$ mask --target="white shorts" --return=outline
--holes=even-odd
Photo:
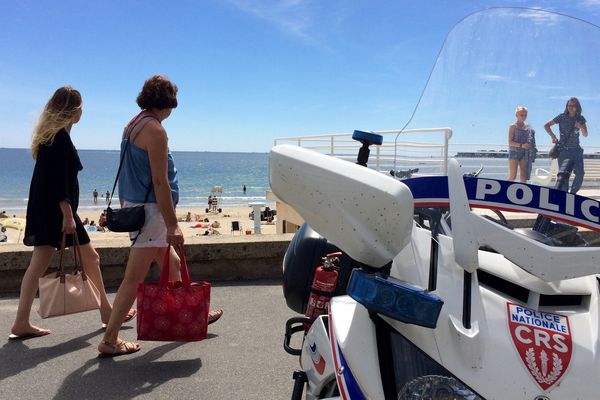
[[[145,222],[137,239],[132,247],[137,248],[163,248],[168,247],[166,225],[159,209],[157,203],[136,203],[125,201],[123,207],[131,207],[143,205],[145,210]],[[139,231],[129,232],[131,241],[135,239]]]

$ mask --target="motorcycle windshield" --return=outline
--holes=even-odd
[[[550,169],[549,151],[553,143],[543,126],[549,121],[561,116],[570,97],[576,97],[582,106],[581,114],[587,122],[588,137],[579,127],[574,129],[568,142],[570,148],[580,144],[584,154],[587,169],[584,181],[584,187],[598,187],[600,175],[600,135],[597,128],[600,120],[600,39],[600,30],[598,26],[564,15],[536,9],[514,8],[495,8],[471,14],[455,25],[446,38],[419,102],[410,120],[396,140],[396,168],[413,168],[421,165],[419,173],[427,173],[427,167],[435,163],[427,160],[441,156],[440,148],[415,145],[421,143],[433,143],[443,145],[443,136],[411,131],[427,128],[450,127],[452,132],[448,148],[448,157],[458,157],[465,172],[473,172],[484,166],[481,176],[503,179],[508,178],[509,126],[518,121],[515,114],[518,106],[526,107],[525,128],[534,131],[537,153],[533,168]],[[516,142],[525,142],[524,132],[517,132]],[[550,127],[556,136],[560,137],[559,124]],[[567,134],[568,122],[561,125]]]
[[[600,191],[600,52],[600,27],[582,20],[558,13],[529,8],[493,8],[469,15],[455,25],[446,38],[421,97],[410,119],[396,138],[394,145],[394,171],[418,170],[417,175],[447,174],[447,158],[456,158],[465,174],[480,172],[479,177],[526,182],[538,186],[557,187],[557,171],[566,158],[574,162],[567,189],[588,197],[595,197]],[[589,221],[596,223],[600,220],[600,208],[594,203],[589,212]],[[548,154],[554,146],[552,134],[561,143],[557,161]],[[445,128],[451,130],[430,132],[428,128]],[[587,242],[575,242],[567,245],[580,245]],[[567,103],[576,106],[569,110]]]

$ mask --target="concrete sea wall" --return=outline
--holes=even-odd
[[[206,238],[194,238],[185,244],[187,262],[192,276],[195,280],[222,281],[237,280],[276,279],[282,278],[282,260],[293,234],[279,235],[226,236]],[[30,261],[32,248],[16,244],[5,244],[0,249],[0,293],[11,293],[19,290],[21,280]],[[106,287],[117,287],[122,279],[129,252],[128,239],[117,240],[93,242],[100,257],[101,268]],[[148,280],[157,280],[160,272],[155,264],[149,275]],[[51,268],[56,268],[58,264],[58,251],[51,264]],[[66,256],[67,265],[73,265],[70,251]]]

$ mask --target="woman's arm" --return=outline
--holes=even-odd
[[[68,201],[62,199],[59,204],[63,217],[62,232],[69,234],[74,234],[76,226],[75,223],[72,210],[71,205]]]
[[[581,129],[582,133],[583,136],[586,137],[588,136],[587,126],[585,122],[583,123],[576,123],[576,127]]]
[[[152,182],[157,201],[158,207],[164,219],[167,229],[167,241],[171,244],[176,244],[183,243],[184,239],[181,229],[179,228],[173,204],[171,190],[168,180],[168,141],[166,132],[162,126],[156,121],[150,121],[144,129],[145,143],[149,158],[152,177]]]
[[[558,143],[558,140],[556,136],[553,132],[551,128],[551,126],[555,124],[556,123],[553,119],[549,121],[544,125],[545,132],[546,131],[551,138],[553,143]]]

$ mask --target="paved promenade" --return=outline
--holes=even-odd
[[[289,356],[282,348],[284,323],[293,313],[285,304],[280,283],[271,281],[257,282],[231,283],[213,286],[211,308],[223,308],[225,313],[221,320],[209,327],[209,339],[196,343],[140,342],[143,350],[132,355],[106,359],[97,358],[96,347],[101,338],[99,313],[91,312],[41,321],[34,312],[33,322],[52,330],[52,335],[20,342],[7,341],[7,337],[18,303],[15,296],[0,296],[0,399],[74,399],[246,399],[290,399],[292,385],[291,372],[298,367],[297,357]],[[124,324],[122,336],[130,341],[136,337],[135,320]]]

